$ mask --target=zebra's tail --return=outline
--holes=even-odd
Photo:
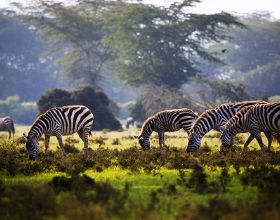
[[[89,136],[93,137],[92,136],[92,132],[90,131],[89,131]]]

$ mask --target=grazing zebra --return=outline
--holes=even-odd
[[[140,134],[138,137],[139,143],[144,151],[150,149],[150,142],[149,138],[153,131],[158,132],[159,144],[161,147],[164,146],[164,132],[174,132],[183,129],[184,129],[188,134],[193,123],[198,116],[198,114],[189,109],[185,108],[181,108],[183,109],[176,109],[161,111],[150,117],[143,123]]]
[[[4,117],[0,118],[0,131],[8,131],[9,135],[9,139],[11,138],[11,134],[13,134],[14,137],[15,130],[14,126],[14,122],[13,122],[12,118],[7,116],[8,117]]]
[[[38,117],[33,124],[27,136],[23,135],[27,138],[26,147],[27,151],[30,159],[35,159],[38,152],[38,140],[44,133],[45,137],[45,152],[47,152],[49,145],[50,136],[56,136],[63,154],[65,154],[62,139],[62,135],[69,135],[77,132],[80,137],[84,143],[84,153],[87,154],[88,146],[88,135],[90,134],[93,121],[94,117],[91,111],[87,107],[80,105],[74,105],[68,106],[58,107],[50,109]]]
[[[216,131],[221,131],[222,126],[224,126],[226,122],[240,110],[245,107],[254,105],[258,103],[268,103],[266,102],[258,100],[254,101],[248,101],[232,103],[228,103],[222,104],[215,108],[211,109],[208,110],[200,115],[196,120],[192,126],[192,127],[190,131],[189,140],[187,148],[186,147],[187,152],[193,152],[200,146],[202,137],[208,132],[213,129],[218,130]]]
[[[280,129],[280,103],[257,104],[249,108],[245,108],[240,111],[232,118],[225,124],[223,132],[221,137],[222,147],[228,147],[232,146],[234,134],[235,135],[238,133],[249,132],[250,136],[244,145],[243,151],[246,151],[247,147],[254,138],[256,138],[262,150],[264,150],[264,145],[261,138],[260,132],[264,132],[268,140],[268,149],[270,150],[272,139],[273,136],[280,143],[280,137],[279,133]]]

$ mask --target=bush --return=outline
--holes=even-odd
[[[115,118],[113,114],[109,109],[109,105],[111,101],[108,98],[104,92],[95,90],[92,86],[81,86],[72,91],[68,91],[60,89],[55,89],[48,91],[38,100],[37,105],[40,112],[42,113],[51,108],[60,106],[69,105],[75,105],[79,104],[87,106],[92,111],[95,116],[93,126],[94,130],[103,130],[101,129],[117,130],[121,129],[121,125],[119,121]]]

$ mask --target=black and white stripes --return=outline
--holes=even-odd
[[[62,135],[69,135],[77,132],[79,136],[84,142],[84,152],[87,153],[88,145],[88,137],[90,133],[93,122],[94,117],[91,111],[87,107],[80,105],[75,105],[71,106],[65,106],[61,107],[53,108],[47,111],[43,114],[39,116],[33,124],[26,138],[27,138],[26,148],[28,152],[30,160],[36,157],[38,150],[38,140],[44,133],[45,137],[45,151],[47,151],[49,144],[50,136],[56,136],[58,140],[61,149],[64,154],[64,151],[62,139]]]
[[[15,135],[14,134],[15,132],[14,123],[12,119],[13,118],[6,116],[8,117],[4,117],[0,118],[0,131],[8,131],[9,135],[9,139],[11,138],[11,134]]]
[[[223,104],[215,108],[208,110],[200,115],[194,123],[192,127],[190,132],[188,145],[186,150],[189,152],[193,152],[200,146],[202,137],[208,132],[213,129],[218,130],[216,131],[221,131],[222,126],[224,126],[227,121],[232,117],[240,110],[245,107],[254,105],[258,103],[266,103],[266,102],[258,100],[256,101],[249,101],[233,103],[229,103]]]
[[[234,135],[238,133],[250,132],[250,136],[244,145],[244,151],[251,141],[256,138],[262,150],[264,150],[264,145],[261,137],[260,132],[264,132],[268,139],[268,148],[269,150],[271,145],[272,139],[272,135],[279,143],[280,137],[279,138],[280,124],[280,103],[257,104],[249,108],[246,108],[240,111],[232,118],[226,123],[223,129],[223,133],[221,137],[222,147],[230,147],[232,144]]]
[[[160,146],[164,146],[164,132],[172,132],[177,131],[181,129],[184,129],[188,134],[193,123],[198,116],[197,113],[196,113],[189,109],[185,108],[182,109],[175,109],[162,111],[150,117],[143,123],[141,131],[139,136],[138,137],[139,142],[141,146],[144,150],[150,149],[150,141],[149,139],[153,131],[157,132],[158,134],[159,140],[159,144]]]

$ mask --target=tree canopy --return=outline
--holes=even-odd
[[[97,85],[97,83],[101,78],[101,74],[104,64],[110,57],[107,47],[101,43],[101,40],[107,33],[106,29],[102,25],[100,11],[106,6],[105,2],[98,0],[91,2],[85,1],[81,1],[77,4],[70,6],[65,6],[64,4],[38,0],[34,6],[25,9],[32,12],[25,16],[25,21],[35,27],[35,31],[40,35],[42,39],[48,42],[50,46],[45,53],[55,57],[55,64],[61,65],[61,73],[69,79],[74,79],[83,82],[91,83],[93,85]]]
[[[162,85],[172,88],[178,88],[188,81],[189,77],[194,76],[199,73],[198,62],[198,57],[215,62],[220,62],[218,55],[207,51],[204,46],[208,43],[213,42],[219,42],[227,38],[226,32],[226,28],[232,25],[243,26],[236,18],[229,14],[225,13],[210,15],[201,15],[188,13],[184,10],[196,1],[187,0],[182,3],[174,3],[170,7],[166,8],[143,4],[130,4],[117,6],[108,11],[105,17],[106,25],[112,28],[112,32],[104,38],[103,42],[110,45],[116,57],[115,62],[114,69],[123,81],[137,85],[149,82],[159,86]]]

